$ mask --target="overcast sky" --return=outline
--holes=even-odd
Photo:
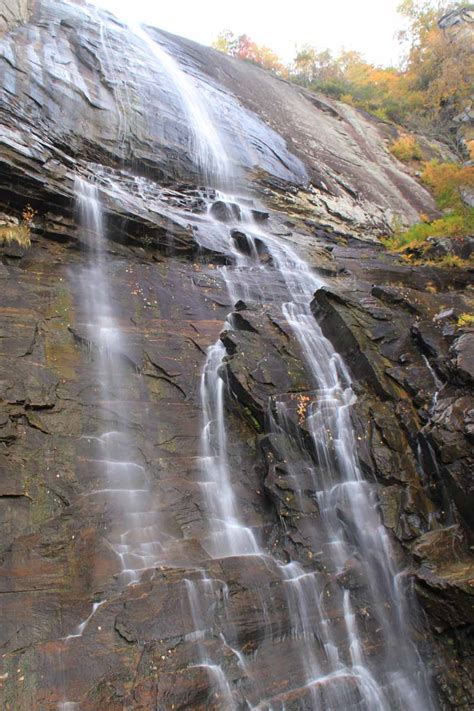
[[[394,35],[401,26],[401,20],[395,11],[400,0],[288,0],[284,2],[280,0],[91,0],[95,3],[106,7],[122,17],[133,12],[134,17],[176,34],[195,40],[203,44],[210,44],[220,31],[231,28],[236,34],[246,33],[256,42],[271,47],[286,61],[290,61],[295,53],[295,47],[308,43],[323,49],[329,46],[335,53],[342,48],[359,50],[368,59],[377,64],[391,64],[399,60],[399,49]]]

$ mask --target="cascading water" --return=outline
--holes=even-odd
[[[281,304],[281,312],[302,352],[312,384],[304,418],[305,440],[295,428],[284,396],[268,402],[268,422],[296,494],[302,501],[305,487],[312,490],[319,517],[318,529],[311,532],[313,549],[322,551],[330,571],[277,559],[266,550],[263,533],[252,526],[239,504],[226,412],[225,347],[220,339],[209,348],[201,377],[200,400],[202,415],[201,445],[197,475],[207,529],[199,543],[210,558],[192,568],[183,581],[188,615],[195,629],[185,637],[191,648],[189,667],[205,669],[219,709],[249,708],[271,711],[294,709],[430,710],[434,708],[424,668],[410,634],[407,578],[396,569],[387,532],[380,522],[374,490],[361,476],[349,410],[354,401],[348,370],[320,329],[309,307],[314,292],[324,285],[286,243],[253,219],[256,206],[251,197],[237,197],[214,191],[237,183],[223,131],[206,105],[207,91],[143,29],[134,25],[132,30],[150,52],[179,100],[191,139],[189,148],[203,180],[214,189],[202,192],[208,211],[196,217],[196,237],[227,256],[231,266],[219,268],[231,301],[261,308],[268,302]],[[151,481],[134,443],[132,420],[128,404],[141,382],[133,360],[127,354],[127,337],[115,303],[105,245],[105,232],[98,190],[93,184],[77,177],[75,188],[82,235],[89,248],[90,264],[80,277],[83,341],[90,344],[96,386],[97,418],[83,434],[82,460],[90,468],[93,485],[88,495],[105,504],[108,519],[105,539],[118,560],[114,592],[140,580],[143,573],[166,561],[166,542],[158,514],[151,507]],[[254,587],[248,609],[256,611],[261,638],[257,646],[241,644],[231,599],[218,567],[240,557],[248,561],[249,569],[269,571],[268,597]],[[356,587],[342,588],[336,581],[352,567],[364,582],[365,600],[378,641],[376,656],[367,651],[359,611],[362,604]],[[104,601],[91,602],[91,612],[64,641],[68,646],[83,635]],[[279,644],[296,661],[286,679],[272,657]],[[215,609],[220,615],[219,640],[237,668],[237,684],[215,643]],[[232,314],[223,327],[233,330]],[[67,700],[61,708],[73,708],[76,702]],[[305,693],[292,699],[291,692],[299,690]],[[274,623],[284,615],[285,625]]]
[[[360,634],[357,629],[352,608],[350,589],[344,592],[344,613],[353,670],[360,680],[368,708],[431,708],[429,689],[422,662],[411,639],[407,599],[393,562],[394,557],[386,529],[380,522],[374,491],[363,479],[357,461],[357,447],[350,418],[350,407],[354,400],[349,375],[341,359],[323,335],[309,308],[309,302],[314,292],[321,284],[311,273],[306,265],[288,250],[270,241],[268,245],[274,260],[285,280],[292,300],[283,305],[283,313],[301,346],[316,388],[306,421],[313,443],[317,467],[310,466],[316,492],[322,527],[317,533],[319,540],[324,537],[336,570],[342,571],[347,562],[355,558],[364,570],[364,578],[369,584],[372,604],[384,637],[384,659],[377,677],[372,676],[369,661],[364,654]],[[285,403],[277,403],[274,412],[275,428],[285,431]],[[352,531],[348,531],[340,512],[348,509]],[[291,453],[289,447],[286,453],[291,471]],[[295,481],[299,472],[294,471]]]
[[[406,590],[402,575],[396,571],[388,535],[379,518],[373,487],[363,480],[356,458],[357,447],[350,419],[350,407],[354,400],[346,367],[320,329],[309,308],[313,293],[323,285],[289,247],[253,222],[247,200],[217,194],[217,201],[228,206],[225,221],[213,217],[216,199],[209,201],[208,224],[217,249],[232,256],[237,269],[221,269],[232,299],[262,301],[263,291],[272,292],[272,275],[256,260],[257,244],[263,244],[271,256],[274,268],[286,285],[287,297],[281,309],[303,352],[315,388],[306,421],[314,452],[306,452],[305,469],[310,472],[322,523],[315,536],[331,562],[336,578],[354,561],[368,585],[368,602],[379,626],[383,655],[374,661],[364,650],[363,638],[356,621],[352,590],[322,589],[317,571],[307,572],[296,561],[285,565],[274,560],[259,546],[252,530],[242,522],[232,485],[232,475],[228,453],[224,405],[224,385],[219,370],[226,351],[220,341],[209,349],[201,380],[201,402],[203,414],[201,473],[209,519],[209,535],[205,542],[212,557],[253,555],[278,568],[286,591],[287,612],[300,656],[303,677],[297,683],[308,688],[310,702],[304,708],[323,708],[330,711],[342,708],[388,709],[434,709],[424,667],[411,637]],[[154,53],[180,93],[197,146],[198,163],[219,182],[228,180],[228,162],[218,162],[225,154],[219,132],[202,101],[194,102],[197,87],[162,48]],[[274,401],[269,408],[269,420],[283,445],[283,455],[294,481],[298,482],[301,464],[293,455],[296,447],[301,454],[302,442],[295,442],[295,433],[288,425],[285,401]],[[199,651],[199,663],[208,665],[210,682],[224,694],[223,708],[230,708],[229,687],[220,664]],[[204,576],[202,582],[187,583],[189,602],[198,633],[206,623],[198,602],[200,586],[212,590],[212,580]],[[327,604],[328,597],[338,599],[345,631],[343,641],[336,635]],[[284,708],[284,702],[260,700],[257,688],[246,697],[251,707],[263,709]],[[233,242],[232,230],[242,230],[251,247],[244,258]],[[250,680],[259,666],[258,654],[248,659],[239,652],[239,660]],[[212,154],[212,171],[209,166],[208,156]],[[148,46],[151,40],[141,35]]]
[[[114,307],[106,259],[106,240],[102,209],[97,186],[76,175],[74,186],[81,239],[88,248],[89,264],[81,273],[79,279],[80,308],[83,314],[81,340],[88,344],[93,363],[92,370],[96,384],[92,401],[99,406],[93,421],[86,424],[86,430],[81,438],[80,465],[89,471],[88,476],[92,478],[92,488],[86,495],[103,506],[107,513],[106,540],[117,559],[115,591],[140,579],[142,573],[157,564],[162,552],[158,515],[150,506],[150,483],[145,467],[131,457],[136,450],[132,436],[133,424],[127,404],[133,397],[134,388],[139,389],[139,375],[126,353],[123,330]],[[91,613],[64,639],[64,655],[70,656],[75,653],[71,646],[85,634],[93,617],[106,600],[92,603]],[[63,711],[79,707],[75,701],[65,700],[57,705]],[[64,678],[64,694],[67,695],[68,679]]]
[[[209,527],[210,533],[209,539],[204,541],[204,545],[214,557],[260,553],[254,533],[240,522],[230,478],[230,464],[228,459],[224,410],[225,384],[219,374],[219,369],[226,352],[222,343],[219,341],[209,348],[206,362],[201,379],[201,402],[203,410],[202,445],[202,465],[201,469],[204,479],[201,483],[210,517]]]
[[[146,469],[140,462],[132,460],[130,455],[134,452],[133,427],[126,404],[131,388],[133,366],[127,358],[123,332],[113,305],[113,294],[107,271],[104,227],[98,190],[95,185],[77,177],[75,184],[80,223],[90,251],[91,264],[81,277],[81,297],[84,305],[86,337],[94,353],[95,374],[100,384],[100,406],[99,418],[105,423],[104,431],[87,433],[83,435],[90,447],[91,452],[89,461],[95,466],[102,481],[88,496],[102,497],[112,505],[114,516],[107,533],[108,542],[120,561],[120,576],[124,583],[138,581],[141,571],[149,568],[159,559],[162,548],[157,539],[159,529],[157,514],[150,509],[149,499],[150,485]]]
[[[86,495],[103,506],[106,511],[107,521],[105,528],[107,544],[116,556],[117,564],[114,587],[114,592],[140,579],[142,573],[157,564],[162,552],[158,515],[150,503],[150,482],[145,466],[132,457],[136,451],[133,435],[133,423],[127,406],[135,388],[139,388],[140,377],[126,354],[126,345],[119,317],[114,306],[113,293],[109,279],[106,252],[105,230],[98,188],[78,175],[75,179],[75,192],[81,239],[88,249],[90,265],[80,273],[79,284],[80,308],[83,314],[81,339],[88,344],[93,363],[92,371],[96,383],[93,400],[98,406],[94,420],[85,424],[85,431],[82,437],[80,465],[90,472],[91,487]],[[70,656],[75,653],[71,646],[83,636],[95,614],[107,600],[92,603],[91,613],[65,638],[64,654]],[[78,707],[77,701],[65,700],[57,706],[63,711]],[[68,679],[64,678],[64,691],[67,696]]]
[[[140,24],[132,20],[129,26],[133,33],[141,40],[157,61],[158,65],[164,70],[176,92],[182,108],[188,129],[191,133],[189,150],[196,165],[204,179],[208,181],[219,178],[220,182],[225,183],[231,175],[231,171],[226,151],[219,133],[211,119],[200,92],[181,70],[175,59],[162,48],[159,43],[155,42]]]
[[[321,332],[309,307],[313,293],[323,285],[296,254],[254,223],[242,204],[239,222],[222,225],[215,233],[222,236],[220,248],[236,257],[230,235],[238,227],[254,245],[245,261],[241,255],[237,278],[231,269],[225,269],[225,279],[233,299],[262,300],[262,292],[272,288],[265,280],[265,269],[260,263],[252,265],[258,241],[265,244],[278,271],[284,279],[290,300],[282,304],[282,312],[300,344],[316,388],[305,420],[313,442],[315,455],[307,454],[305,471],[311,473],[322,524],[314,533],[319,545],[323,544],[337,576],[343,572],[348,562],[357,561],[370,588],[370,602],[383,635],[383,658],[375,664],[364,655],[362,636],[357,627],[350,590],[346,590],[340,600],[346,632],[346,645],[339,644],[331,623],[326,601],[338,596],[337,584],[327,598],[315,572],[307,572],[296,562],[278,566],[287,589],[287,604],[293,633],[300,643],[300,657],[315,708],[320,706],[318,686],[331,680],[356,682],[356,695],[352,695],[343,685],[325,697],[325,708],[352,708],[360,700],[364,708],[375,709],[409,708],[428,709],[433,707],[423,664],[411,639],[406,584],[403,574],[397,573],[387,532],[380,522],[375,494],[362,477],[356,458],[357,447],[350,419],[350,408],[354,401],[349,375],[341,359]],[[270,406],[269,419],[281,442],[286,443],[282,452],[289,474],[297,483],[300,479],[302,441],[295,443],[284,401],[275,401]],[[219,434],[218,459],[226,463],[219,471],[224,492],[228,488],[231,475],[225,447],[224,399],[220,395],[221,406],[214,408],[214,424]],[[217,354],[224,358],[225,351],[220,343],[210,348],[202,382],[202,399],[205,413],[209,381],[205,374],[211,367],[215,377],[218,373]],[[221,555],[266,554],[260,549],[250,548],[236,535],[232,547],[226,550],[224,535],[217,552]],[[228,520],[231,526],[247,530],[240,522],[234,505]],[[214,514],[222,519],[222,499],[214,506]],[[339,645],[350,649],[349,659],[339,652]],[[340,512],[345,510],[349,512],[345,522]],[[347,531],[347,520],[352,522],[352,531]],[[262,701],[258,708],[272,708]]]

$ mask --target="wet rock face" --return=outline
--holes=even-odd
[[[198,643],[220,659],[240,705],[255,692],[235,650],[258,660],[258,696],[293,708],[312,708],[316,691],[297,686],[301,673],[298,637],[292,627],[280,571],[267,560],[251,556],[211,560],[202,545],[206,535],[206,504],[199,488],[200,376],[206,349],[219,337],[228,351],[221,374],[226,384],[233,483],[244,520],[276,559],[299,561],[308,575],[316,575],[331,599],[330,614],[342,654],[347,654],[340,612],[345,591],[349,590],[371,659],[381,658],[383,643],[367,597],[368,581],[358,558],[350,559],[342,572],[333,569],[320,538],[320,516],[309,471],[315,456],[305,424],[305,411],[315,395],[299,347],[278,308],[286,289],[270,264],[267,277],[276,301],[258,308],[230,301],[216,260],[168,240],[168,249],[109,243],[107,268],[115,305],[126,336],[123,351],[116,354],[127,375],[127,411],[134,428],[134,458],[151,473],[151,497],[170,542],[161,565],[125,591],[117,588],[117,561],[106,544],[105,531],[114,514],[113,503],[93,496],[101,477],[86,437],[101,430],[94,375],[95,344],[87,339],[77,282],[88,256],[85,249],[35,236],[32,248],[21,256],[4,252],[2,278],[7,299],[2,314],[2,471],[0,505],[3,540],[1,573],[2,641],[2,705],[11,709],[53,709],[63,697],[64,681],[84,709],[165,707],[223,708],[207,670],[195,666]],[[472,450],[466,442],[472,400],[458,362],[467,331],[443,337],[446,318],[437,319],[440,295],[425,292],[433,273],[419,268],[415,279],[394,261],[382,259],[377,247],[338,244],[329,252],[308,233],[294,231],[294,239],[314,240],[314,266],[320,269],[324,251],[338,276],[315,294],[314,311],[326,334],[336,343],[355,373],[358,398],[354,411],[360,462],[367,479],[377,488],[384,523],[400,543],[397,552],[412,569],[428,623],[419,630],[419,644],[434,670],[443,707],[469,708],[472,698],[468,632],[472,623],[472,562],[468,524]],[[322,705],[339,696],[361,702],[351,679],[341,676],[318,687]],[[292,454],[268,422],[276,398],[285,404]],[[190,583],[199,591],[204,639],[197,638],[188,592]],[[451,289],[441,297],[447,313],[465,310],[464,295]],[[68,643],[64,638],[90,614],[92,603],[103,601],[82,636]],[[279,232],[283,215],[271,214],[272,230]],[[350,531],[350,508],[337,510]],[[180,202],[191,206],[193,197],[181,193]],[[412,286],[398,286],[405,277]]]
[[[21,208],[28,199],[40,213],[44,231],[61,236],[70,232],[68,204],[72,189],[71,176],[84,160],[107,165],[117,164],[168,181],[179,177],[189,182],[201,182],[189,148],[194,143],[185,112],[158,59],[135,33],[103,11],[67,1],[35,1],[31,22],[18,25],[2,36],[0,59],[2,68],[1,111],[2,162],[0,168],[0,187],[12,191],[9,206]],[[305,92],[254,67],[188,41],[149,28],[149,36],[177,59],[179,65],[195,79],[199,93],[213,109],[213,117],[225,140],[225,152],[233,173],[252,174],[267,189],[286,185],[301,193],[303,202],[309,200],[321,223],[355,231],[366,237],[385,230],[395,214],[414,221],[423,207],[425,213],[435,209],[430,197],[387,152],[382,127],[351,108]],[[120,195],[113,201],[120,206]]]
[[[317,397],[297,341],[280,312],[288,291],[262,239],[249,237],[240,221],[242,204],[273,239],[287,240],[328,283],[314,295],[313,313],[352,371],[357,398],[353,413],[360,462],[402,564],[413,577],[427,617],[416,632],[423,655],[432,661],[441,708],[469,709],[473,702],[469,629],[472,624],[472,475],[473,401],[472,330],[457,328],[457,315],[471,309],[464,291],[470,276],[461,272],[407,267],[352,235],[372,238],[395,211],[411,219],[433,207],[430,198],[386,153],[380,126],[350,108],[307,93],[252,67],[156,30],[151,33],[207,91],[216,113],[233,119],[222,126],[238,169],[252,177],[255,194],[237,203],[219,198],[203,181],[189,151],[190,132],[181,107],[159,66],[121,23],[79,3],[37,1],[30,22],[13,26],[0,39],[3,73],[0,138],[0,211],[18,218],[27,201],[35,208],[31,249],[1,246],[0,377],[0,646],[0,706],[11,711],[47,711],[65,700],[65,685],[83,709],[223,709],[223,690],[196,661],[202,649],[221,661],[238,709],[265,699],[269,708],[310,709],[344,699],[352,709],[362,706],[360,690],[347,675],[326,678],[310,690],[303,684],[300,631],[290,618],[284,581],[275,561],[295,561],[326,590],[328,613],[342,659],[350,658],[341,612],[345,593],[349,590],[366,652],[376,668],[383,663],[381,632],[369,603],[367,574],[356,555],[335,571],[321,536],[321,515],[310,467],[321,466],[304,418]],[[97,496],[101,478],[100,450],[93,437],[119,424],[124,410],[134,443],[130,458],[148,472],[151,508],[158,514],[166,542],[161,564],[126,589],[119,585],[119,562],[107,542],[107,529],[119,514],[113,500]],[[219,374],[225,383],[232,484],[243,520],[269,555],[212,559],[205,549],[209,512],[200,482],[201,424],[200,378],[208,347],[220,339],[227,352]],[[124,339],[114,356],[126,383],[114,408],[102,404],[96,367],[100,346],[90,335],[79,285],[91,255],[77,227],[72,178],[78,172],[97,184],[108,237],[106,267],[113,305]],[[229,298],[225,279],[239,279],[238,258],[254,258],[255,286],[265,295],[260,308]],[[283,403],[291,447],[271,427],[277,401]],[[350,507],[339,505],[336,514],[350,534],[352,524]],[[100,602],[82,636],[66,639]],[[189,590],[196,590],[202,629],[197,630]],[[256,664],[257,680],[242,665],[242,656]],[[219,249],[221,230],[228,236],[229,250]],[[307,624],[318,625],[314,603]]]
[[[472,329],[457,327],[457,316],[468,308],[469,297],[462,287],[470,281],[470,274],[437,270],[435,288],[431,270],[397,265],[379,250],[354,243],[350,248],[338,246],[331,253],[351,275],[316,293],[312,308],[324,332],[335,344],[357,378],[358,400],[354,409],[355,423],[363,443],[359,457],[366,474],[380,481],[379,496],[383,521],[414,556],[416,586],[443,654],[451,655],[455,648],[463,659],[447,682],[439,677],[444,702],[466,706],[473,687],[465,671],[471,668],[472,652],[469,633],[474,609],[472,539],[473,481],[472,416],[474,401],[470,371],[473,354]]]

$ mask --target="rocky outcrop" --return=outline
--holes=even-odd
[[[344,266],[347,276],[339,278],[335,284],[317,292],[313,304],[314,312],[327,336],[344,356],[357,381],[358,400],[355,406],[355,422],[366,445],[366,456],[362,449],[361,462],[368,475],[380,483],[379,495],[383,520],[414,558],[416,586],[441,649],[441,658],[457,652],[460,656],[456,671],[447,682],[440,679],[444,699],[455,706],[465,706],[472,693],[469,671],[472,658],[469,639],[474,607],[473,588],[474,560],[472,555],[473,459],[471,424],[474,401],[469,371],[472,354],[472,329],[457,327],[457,316],[470,308],[470,297],[463,287],[470,283],[470,275],[460,271],[404,266],[378,249],[354,243],[349,247],[337,246],[332,253],[337,261]]]
[[[31,3],[26,0],[2,0],[0,3],[0,33],[10,30],[19,24],[26,21],[29,16]]]
[[[158,59],[131,30],[102,11],[76,3],[42,1],[35,3],[32,22],[20,25],[2,37],[1,58],[4,79],[1,88],[1,146],[0,187],[9,192],[8,207],[20,211],[27,200],[31,202],[45,231],[62,234],[67,231],[73,172],[83,170],[85,160],[108,166],[121,165],[133,173],[139,164],[140,173],[167,182],[178,176],[192,184],[197,169],[188,155],[189,130],[183,110],[176,107]],[[432,199],[387,151],[385,134],[380,124],[348,106],[305,92],[249,64],[241,63],[208,48],[150,29],[149,36],[178,57],[182,67],[196,76],[214,109],[214,115],[231,147],[229,159],[260,181],[265,189],[283,185],[294,186],[286,195],[288,211],[308,206],[316,220],[326,226],[367,237],[386,230],[395,214],[414,222],[420,211],[434,211]]]
[[[195,664],[198,644],[221,660],[240,708],[254,687],[236,649],[259,661],[258,701],[300,709],[339,693],[356,707],[362,702],[351,677],[330,677],[310,692],[302,683],[299,643],[285,607],[284,582],[275,561],[295,561],[327,591],[329,615],[345,655],[341,613],[345,591],[350,589],[366,652],[376,664],[383,642],[367,594],[368,582],[356,557],[336,572],[318,536],[320,515],[309,467],[319,463],[304,417],[316,394],[296,339],[280,313],[287,289],[262,241],[250,242],[243,228],[228,235],[236,252],[254,257],[267,270],[255,280],[266,296],[260,309],[229,297],[220,265],[233,274],[237,258],[219,249],[204,199],[216,192],[204,187],[189,151],[190,128],[158,62],[131,31],[113,17],[82,4],[36,0],[30,21],[9,27],[0,42],[3,75],[0,136],[0,211],[17,219],[28,202],[35,210],[31,249],[2,245],[0,338],[0,505],[1,707],[9,710],[54,709],[65,700],[65,678],[84,709],[163,708],[220,709],[223,703],[204,668]],[[251,178],[254,194],[245,198],[254,218],[275,238],[289,242],[326,282],[313,298],[314,315],[351,370],[357,397],[353,412],[361,468],[379,498],[381,514],[402,564],[414,581],[428,620],[417,625],[420,648],[434,670],[441,707],[469,709],[473,701],[469,631],[472,624],[472,329],[458,327],[457,316],[472,309],[468,289],[472,275],[460,270],[409,266],[386,254],[374,240],[397,213],[412,221],[435,208],[430,197],[386,151],[384,126],[351,108],[292,86],[259,69],[151,28],[149,34],[172,53],[210,99],[241,177],[236,192]],[[133,458],[150,474],[150,506],[158,513],[166,541],[161,565],[130,587],[119,588],[117,562],[104,533],[116,513],[113,501],[97,497],[100,465],[89,452],[99,427],[97,374],[93,367],[99,347],[88,335],[78,284],[89,254],[77,228],[72,182],[78,173],[97,183],[109,238],[106,265],[115,310],[125,336],[123,349],[114,354],[127,375],[127,390],[119,395],[126,408],[107,411],[111,431],[124,410],[134,434]],[[228,352],[220,374],[226,382],[233,484],[244,522],[263,544],[268,555],[211,559],[205,550],[206,507],[199,478],[201,412],[199,390],[206,349],[219,338]],[[284,404],[290,446],[272,428],[276,398]],[[237,204],[215,200],[212,207],[221,227],[236,215]],[[200,595],[203,633],[197,635],[188,591],[195,586]],[[351,510],[341,506],[337,513],[350,531]],[[81,636],[68,638],[93,610]]]

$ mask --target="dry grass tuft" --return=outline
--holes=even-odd
[[[22,212],[22,221],[18,224],[4,224],[0,225],[0,245],[5,244],[17,244],[22,247],[28,248],[31,244],[31,227],[36,211],[29,205],[27,205]]]

